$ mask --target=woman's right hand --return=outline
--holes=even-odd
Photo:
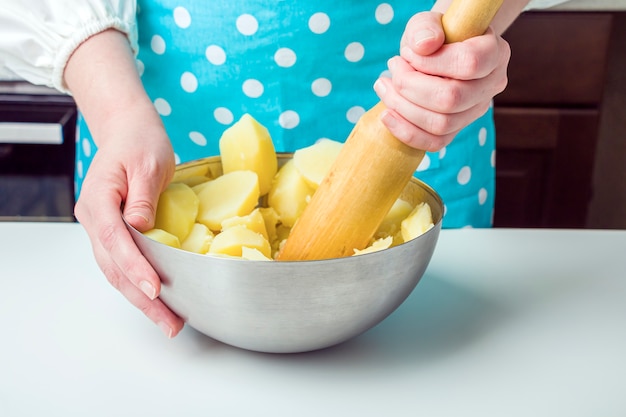
[[[159,326],[168,337],[174,337],[184,326],[184,321],[168,308],[158,297],[161,287],[160,278],[136,246],[123,220],[140,231],[145,231],[153,227],[159,194],[168,184],[173,174],[175,166],[173,150],[158,113],[146,94],[136,69],[134,58],[126,36],[115,30],[107,30],[91,37],[76,49],[66,65],[64,79],[88,125],[98,149],[86,175],[75,211],[76,217],[89,235],[96,261],[110,283],[149,318]]]
[[[417,14],[408,22],[401,41],[400,55],[392,58],[388,62],[391,78],[381,77],[374,85],[376,92],[388,108],[382,113],[382,121],[396,138],[414,148],[437,152],[450,143],[460,130],[484,114],[490,107],[493,97],[503,91],[507,83],[507,67],[511,53],[509,44],[491,27],[484,34],[464,41],[444,45],[445,36],[442,24],[442,15],[437,12],[422,12]]]

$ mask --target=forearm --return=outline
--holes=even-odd
[[[123,116],[128,109],[145,110],[146,117],[154,118],[155,123],[161,122],[144,89],[135,64],[134,56],[127,38],[124,34],[115,30],[107,30],[89,38],[76,49],[68,61],[64,73],[64,81],[93,132],[98,132],[105,124],[115,120],[117,116]],[[96,141],[106,139],[95,137]]]

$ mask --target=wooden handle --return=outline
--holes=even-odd
[[[278,256],[278,260],[302,260],[323,259],[353,255],[355,248],[362,249],[366,246],[387,213],[410,179],[423,157],[424,152],[410,147],[396,139],[380,121],[380,113],[386,108],[380,103],[361,117],[338,155],[337,160],[296,223]]]
[[[381,122],[380,115],[385,108],[384,104],[378,103],[360,118],[330,170],[292,230],[277,258],[282,261],[293,260],[317,260],[349,256],[353,254],[355,249],[362,249],[367,246],[387,213],[413,175],[424,155],[424,151],[412,148],[395,138]],[[454,0],[442,18],[442,23],[446,36],[446,42],[461,41],[485,32],[503,0]]]
[[[454,0],[452,2],[442,17],[442,25],[446,38],[445,43],[460,42],[470,38],[484,34],[502,4],[504,0]]]

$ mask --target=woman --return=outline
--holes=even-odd
[[[293,151],[324,137],[344,141],[360,114],[381,99],[389,109],[382,115],[382,121],[396,137],[412,146],[430,151],[416,174],[441,194],[447,207],[443,227],[490,227],[494,194],[494,132],[490,99],[504,89],[510,49],[500,35],[525,6],[528,0],[506,0],[486,34],[464,42],[444,47],[440,18],[450,0],[336,2],[331,0],[266,2],[251,0],[231,3],[160,0],[130,1],[7,1],[0,11],[0,62],[7,70],[32,82],[51,86],[73,95],[81,112],[77,141],[76,216],[88,233],[99,265],[110,282],[172,338],[183,328],[183,321],[159,301],[160,279],[132,242],[120,215],[140,231],[152,227],[157,198],[172,176],[175,163],[217,154],[217,142],[222,131],[246,112],[252,115],[269,129],[278,151]]]

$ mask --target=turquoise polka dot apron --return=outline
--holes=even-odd
[[[143,83],[163,121],[174,147],[177,163],[218,154],[218,141],[222,132],[247,112],[268,128],[278,151],[291,152],[323,138],[344,141],[361,115],[378,101],[372,87],[376,79],[386,72],[387,59],[398,53],[400,38],[408,19],[417,12],[430,9],[434,1],[388,0],[384,2],[368,0],[338,2],[329,0],[268,2],[255,0],[226,2],[182,0],[138,1],[139,52],[137,59]],[[415,175],[438,191],[445,203],[444,227],[487,227],[491,225],[494,195],[494,155],[495,141],[492,110],[462,131],[450,145],[436,153],[428,153]],[[76,188],[78,193],[96,148],[84,120],[80,117],[77,144]]]

